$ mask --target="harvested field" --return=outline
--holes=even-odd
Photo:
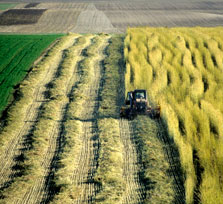
[[[22,9],[27,6],[34,5],[36,6],[30,8],[47,9],[37,23],[32,25],[28,25],[0,26],[0,32],[15,32],[19,33],[23,32],[30,33],[41,33],[45,32],[50,33],[56,32],[65,33],[69,32],[90,33],[104,32],[107,33],[116,33],[125,32],[128,27],[146,26],[155,27],[162,26],[173,27],[178,26],[182,27],[187,26],[223,26],[223,6],[222,2],[216,1],[214,0],[207,2],[201,0],[185,1],[178,1],[172,0],[168,1],[160,0],[155,2],[151,0],[145,1],[104,1],[75,1],[70,2],[70,0],[61,2],[57,1],[51,2],[41,2],[37,5],[33,2],[32,4],[19,4],[15,7]]]
[[[36,5],[35,9],[42,10],[46,10],[38,21],[38,22],[34,24],[24,25],[1,26],[0,27],[0,32],[4,32],[29,33],[65,33],[69,32],[75,27],[78,17],[83,10],[87,7],[87,4],[83,3],[66,3],[68,4],[60,3],[41,3],[37,5]],[[31,9],[27,9],[25,10],[29,10]]]
[[[103,11],[110,20],[113,26],[124,33],[127,27],[148,26],[153,27],[166,26],[170,27],[181,26],[215,26],[222,25],[223,16],[219,12],[223,13],[223,7],[222,3],[218,2],[212,4],[183,2],[163,1],[150,2],[148,1],[146,2],[138,1],[125,3],[126,2],[105,2],[95,3],[97,9]]]
[[[46,10],[44,9],[11,9],[5,12],[0,15],[0,25],[8,26],[12,25],[29,24],[33,24],[37,23],[39,19],[43,14]]]

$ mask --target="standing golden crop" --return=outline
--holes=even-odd
[[[223,203],[223,133],[222,129],[223,113],[223,43],[222,35],[223,33],[223,28],[218,27],[214,28],[203,28],[198,27],[194,28],[130,28],[125,39],[125,46],[124,51],[126,63],[126,91],[139,87],[147,90],[151,104],[160,104],[162,108],[162,118],[165,122],[168,128],[169,137],[173,138],[178,148],[180,154],[181,164],[185,175],[186,203],[192,204],[195,198],[204,204],[219,203]]]

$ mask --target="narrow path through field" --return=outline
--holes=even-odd
[[[27,146],[24,146],[24,140],[27,135],[29,135],[33,128],[37,119],[41,105],[46,101],[45,96],[46,86],[53,78],[57,69],[57,68],[60,64],[62,57],[63,50],[68,48],[68,47],[72,45],[73,41],[73,39],[64,44],[64,47],[60,50],[58,50],[58,59],[53,62],[51,62],[51,64],[47,69],[44,76],[43,75],[42,81],[40,81],[34,92],[33,99],[32,103],[29,105],[27,110],[26,111],[26,116],[23,122],[23,125],[19,132],[15,132],[15,136],[13,138],[8,144],[7,148],[6,148],[4,153],[0,156],[0,164],[1,168],[0,173],[0,188],[3,188],[8,186],[11,180],[14,176],[16,172],[15,168],[13,171],[13,166],[16,165],[16,159],[21,153],[21,151]]]
[[[98,133],[97,122],[99,103],[99,95],[101,83],[101,76],[102,68],[101,63],[105,56],[104,51],[108,45],[108,38],[104,37],[101,41],[97,50],[95,54],[90,62],[89,66],[92,66],[93,70],[90,80],[86,87],[84,87],[84,95],[86,99],[82,106],[82,110],[79,116],[79,119],[82,123],[82,134],[80,135],[82,143],[81,149],[78,157],[78,161],[72,179],[73,181],[80,191],[79,196],[74,203],[92,203],[93,198],[99,189],[99,187],[95,182],[94,184],[93,178],[97,168],[97,163],[99,147],[99,142]]]

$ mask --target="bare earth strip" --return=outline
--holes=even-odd
[[[99,98],[98,100],[100,86],[101,70],[101,62],[105,57],[104,51],[108,43],[108,38],[104,38],[100,44],[96,53],[94,57],[91,61],[91,65],[94,69],[93,74],[87,86],[84,91],[84,96],[85,94],[86,100],[82,106],[83,108],[79,117],[79,119],[82,123],[82,133],[80,137],[81,145],[80,152],[78,156],[78,160],[73,176],[73,184],[74,182],[80,191],[79,196],[74,203],[92,203],[93,198],[98,190],[98,187],[92,180],[97,167],[97,153],[99,146],[99,142],[97,136],[97,121],[96,123],[98,109],[99,105]]]
[[[124,146],[124,168],[123,166],[124,172],[124,176],[126,183],[126,189],[122,202],[124,204],[138,204],[143,203],[144,197],[145,192],[144,187],[141,182],[140,183],[138,172],[139,174],[139,167],[137,155],[137,150],[135,145],[133,141],[134,139],[133,132],[131,128],[130,123],[129,121],[125,119],[121,119],[119,125],[120,123],[120,136]]]
[[[15,135],[11,141],[9,141],[8,145],[4,152],[1,156],[0,161],[1,168],[0,175],[0,187],[4,187],[10,180],[16,172],[11,168],[16,164],[15,160],[16,156],[20,155],[23,148],[25,148],[24,144],[24,140],[27,135],[29,134],[33,127],[37,119],[41,105],[46,101],[45,98],[44,93],[46,90],[46,86],[53,78],[62,58],[62,54],[63,50],[68,48],[68,47],[72,45],[73,41],[73,39],[69,39],[64,45],[62,49],[57,51],[58,55],[57,59],[52,62],[45,72],[45,76],[43,76],[42,81],[39,82],[38,85],[34,91],[33,97],[32,95],[33,100],[26,111],[26,115],[24,119],[23,120],[23,125],[19,132],[15,134]]]

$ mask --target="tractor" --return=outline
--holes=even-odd
[[[120,110],[120,117],[122,118],[126,118],[130,120],[132,120],[138,115],[147,115],[153,119],[160,118],[160,113],[161,109],[160,106],[153,107],[149,106],[148,105],[147,94],[146,90],[142,89],[136,89],[136,90],[128,92],[125,101],[125,106],[122,106]]]

